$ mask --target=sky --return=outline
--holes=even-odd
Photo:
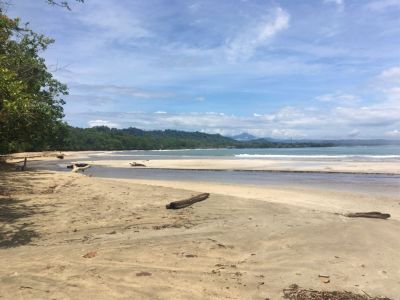
[[[247,132],[258,137],[331,139],[336,138],[377,138],[400,139],[400,0],[145,0],[85,0],[85,4],[71,3],[72,11],[47,5],[45,0],[14,0],[8,10],[8,15],[21,18],[22,22],[29,22],[32,29],[55,39],[55,43],[43,54],[50,69],[58,80],[68,85],[70,93],[65,99],[65,120],[73,126],[88,127],[103,125],[119,128],[134,127],[145,129],[175,129],[232,135]]]

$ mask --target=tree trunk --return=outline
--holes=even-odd
[[[166,206],[167,209],[180,209],[191,205],[197,202],[203,201],[208,198],[210,194],[208,193],[204,193],[196,196],[194,196],[190,198],[178,201],[175,201],[168,204]]]

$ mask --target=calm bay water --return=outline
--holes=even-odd
[[[271,187],[284,186],[318,189],[322,188],[334,190],[364,193],[371,193],[383,195],[400,197],[400,175],[368,174],[346,174],[282,172],[248,171],[177,170],[161,169],[121,168],[94,166],[84,173],[95,177],[132,179],[168,180],[179,181],[194,181],[265,186]],[[296,148],[256,149],[215,149],[139,151],[108,151],[89,154],[89,160],[93,161],[106,160],[124,160],[191,159],[220,159],[224,158],[233,159],[260,159],[295,160],[297,164],[306,161],[315,165],[322,161],[389,161],[400,166],[400,145],[392,145],[390,146],[371,146]],[[70,163],[66,159],[62,164],[58,162],[45,165],[41,164],[42,168],[61,170],[66,171],[65,164]]]
[[[107,178],[130,179],[164,180],[171,181],[196,181],[216,183],[233,184],[251,185],[267,187],[288,187],[318,189],[326,189],[336,191],[355,192],[360,193],[375,194],[400,197],[400,175],[364,174],[326,173],[272,172],[258,171],[220,171],[198,170],[180,170],[158,169],[97,167],[95,166],[85,172],[87,174],[96,177]]]

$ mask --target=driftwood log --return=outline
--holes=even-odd
[[[72,169],[75,167],[85,167],[89,165],[90,164],[84,163],[73,163],[75,164],[67,165],[67,168]]]
[[[387,213],[375,212],[358,212],[356,213],[349,213],[345,215],[346,217],[357,218],[355,217],[367,218],[371,218],[386,219],[390,218],[391,215]]]
[[[208,193],[204,193],[196,196],[191,197],[187,199],[176,201],[170,203],[166,205],[166,208],[169,209],[179,209],[184,208],[193,204],[197,202],[203,201],[207,199],[208,198],[210,194]]]
[[[83,172],[87,169],[91,167],[91,165],[87,165],[83,167],[74,166],[71,172],[77,173],[75,172],[81,171]]]
[[[129,164],[133,167],[145,167],[145,165],[140,163],[132,162]]]
[[[77,164],[72,164],[67,166],[67,168],[73,169],[70,171],[75,173],[79,171],[85,172],[83,171],[91,167],[91,165],[84,163],[75,163]]]

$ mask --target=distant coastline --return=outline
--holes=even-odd
[[[57,149],[66,151],[105,150],[168,150],[191,149],[212,149],[231,148],[235,149],[252,148],[293,148],[316,147],[330,147],[335,144],[324,142],[308,142],[272,141],[265,139],[257,139],[246,141],[236,140],[230,137],[226,137],[219,134],[211,134],[200,132],[191,132],[175,130],[155,130],[147,131],[136,128],[115,129],[103,126],[87,128],[68,127],[66,134],[67,137],[62,145]]]

